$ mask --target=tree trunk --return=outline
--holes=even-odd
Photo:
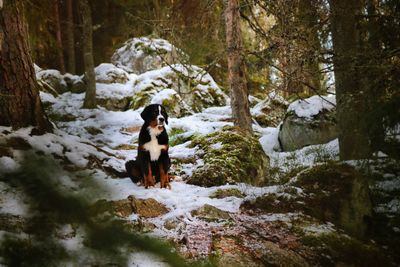
[[[67,49],[66,49],[68,61],[67,70],[70,73],[75,74],[76,70],[75,65],[76,65],[75,58],[75,46],[74,31],[74,27],[73,6],[73,0],[67,0],[66,3],[67,18],[66,19],[66,43]]]
[[[87,0],[80,0],[79,5],[82,21],[82,36],[84,60],[85,73],[85,77],[87,85],[83,108],[96,108],[96,87],[94,67],[93,52],[92,29],[92,23],[90,6]]]
[[[36,126],[40,132],[52,131],[52,127],[43,110],[40,98],[34,70],[29,48],[27,31],[23,15],[23,5],[21,0],[5,0],[0,3],[0,34],[0,125],[11,126],[15,129],[30,126]]]
[[[228,0],[225,12],[226,37],[228,68],[228,76],[231,92],[231,103],[234,125],[251,134],[253,133],[252,126],[252,119],[250,114],[248,98],[248,92],[246,78],[246,68],[243,55],[242,54],[242,40],[240,26],[240,17],[238,0]]]
[[[357,16],[360,9],[360,2],[357,0],[330,0],[331,16],[332,37],[334,52],[334,67],[337,107],[337,115],[339,135],[340,158],[343,160],[366,158],[370,156],[368,134],[366,119],[367,113],[365,108],[366,98],[366,93],[364,89],[361,85],[361,76],[357,67],[357,62],[360,51],[359,39],[359,33],[357,30]]]
[[[317,1],[313,0],[299,0],[299,17],[300,23],[302,30],[303,36],[303,40],[302,44],[305,51],[303,55],[304,62],[303,71],[303,91],[308,92],[311,94],[319,93],[317,94],[326,93],[321,91],[321,74],[320,74],[318,57],[321,50],[321,47],[318,35],[318,27]]]
[[[385,132],[383,124],[383,116],[382,112],[383,100],[383,94],[385,89],[381,79],[386,75],[382,71],[379,65],[384,64],[380,60],[380,56],[382,48],[380,42],[380,30],[377,11],[378,5],[378,0],[367,0],[366,2],[368,17],[367,29],[368,33],[368,43],[366,52],[368,52],[368,58],[366,63],[369,67],[366,74],[364,75],[365,85],[368,91],[369,96],[368,98],[369,102],[370,118],[369,136],[371,144],[371,151],[386,150],[383,149]]]
[[[54,12],[54,20],[56,32],[56,37],[57,53],[57,57],[59,69],[61,73],[65,73],[65,65],[63,52],[63,48],[61,30],[60,22],[59,5],[59,0],[53,0]]]

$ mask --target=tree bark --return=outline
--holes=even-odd
[[[76,69],[75,64],[76,66],[75,57],[75,48],[74,27],[73,6],[73,0],[67,0],[66,3],[67,18],[66,19],[66,49],[68,61],[67,62],[67,71],[70,73],[74,74],[76,73]]]
[[[337,115],[339,135],[339,140],[340,158],[343,160],[366,158],[370,156],[368,133],[366,118],[368,114],[365,107],[367,93],[362,86],[357,60],[360,52],[359,35],[357,28],[357,16],[360,10],[360,2],[357,0],[330,0],[331,16],[332,37],[334,52],[334,67],[337,107]]]
[[[64,74],[65,72],[65,63],[64,59],[63,50],[62,38],[60,21],[59,6],[59,0],[53,0],[54,12],[54,20],[56,32],[56,36],[57,54],[58,64],[60,72]]]
[[[365,82],[365,87],[367,88],[369,96],[369,110],[373,111],[369,113],[370,117],[369,135],[371,146],[371,151],[375,151],[382,150],[384,146],[384,142],[385,132],[383,124],[383,116],[382,111],[383,101],[383,96],[385,89],[381,79],[386,76],[378,65],[384,64],[380,60],[380,56],[382,48],[380,42],[380,28],[379,26],[377,9],[379,4],[377,0],[367,0],[366,3],[368,18],[367,28],[368,36],[368,43],[366,52],[368,52],[368,58],[366,63],[369,67],[364,78]]]
[[[52,126],[44,113],[39,95],[38,87],[28,44],[28,39],[27,30],[23,15],[23,5],[21,0],[3,0],[0,9],[0,125],[10,126],[14,129],[30,126],[36,126],[40,132],[52,131]]]
[[[248,133],[253,134],[252,125],[252,119],[250,114],[248,98],[248,91],[246,77],[246,68],[243,55],[242,41],[240,26],[240,16],[238,0],[228,0],[226,6],[225,14],[226,36],[227,55],[228,67],[228,78],[230,86],[231,96],[231,103],[234,125]]]
[[[320,94],[327,93],[322,91],[321,82],[321,74],[319,68],[319,62],[318,57],[321,50],[321,47],[318,35],[318,27],[317,29],[318,22],[317,5],[317,1],[313,0],[299,0],[299,14],[300,24],[302,28],[303,37],[304,41],[302,42],[303,48],[305,51],[303,56],[304,60],[304,64],[302,72],[304,78],[303,91],[313,94],[317,93]]]
[[[85,77],[87,85],[83,108],[96,108],[96,87],[94,67],[93,51],[92,26],[92,22],[90,6],[87,0],[80,0],[79,5],[82,21],[82,36],[84,60],[85,73]]]

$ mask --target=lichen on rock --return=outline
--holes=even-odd
[[[201,158],[205,163],[193,170],[193,175],[188,178],[188,183],[208,187],[227,184],[246,183],[256,185],[266,185],[269,165],[269,159],[265,154],[257,138],[249,135],[232,126],[228,126],[218,131],[208,135],[194,138],[191,145],[193,147],[198,147],[199,150],[204,152]]]

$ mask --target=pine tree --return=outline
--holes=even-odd
[[[43,110],[40,98],[33,65],[28,44],[28,39],[27,30],[23,14],[23,0],[6,0],[1,2],[0,7],[0,125],[11,126],[14,128],[18,128],[30,126],[36,126],[40,132],[52,131],[52,127]]]
[[[92,22],[90,6],[88,0],[80,0],[79,5],[82,23],[82,35],[83,49],[85,76],[86,81],[87,85],[83,108],[96,108],[96,85],[94,67],[93,50],[92,31]]]
[[[238,0],[228,0],[227,3],[225,13],[226,35],[227,56],[228,66],[228,77],[231,93],[231,103],[234,125],[251,134],[253,133],[252,126],[252,120],[249,108],[248,93],[246,77],[246,68],[242,51],[243,53],[242,40],[240,26],[240,19],[239,4]]]
[[[358,60],[360,48],[360,35],[357,25],[361,5],[359,0],[330,0],[331,16],[332,37],[334,53],[334,68],[336,92],[338,128],[339,132],[339,141],[340,157],[342,160],[366,158],[370,155],[367,124],[367,117],[366,106],[367,93],[362,86],[360,69]]]

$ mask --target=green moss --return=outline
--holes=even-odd
[[[89,134],[93,135],[97,135],[103,133],[103,131],[95,127],[85,127],[85,129]]]
[[[314,235],[307,235],[302,238],[302,242],[306,245],[314,248],[318,253],[320,262],[322,266],[334,266],[338,263],[342,263],[346,266],[392,266],[389,259],[386,256],[384,252],[373,243],[364,244],[357,240],[344,235],[341,235],[337,233],[326,233],[328,234]]]
[[[173,128],[169,133],[169,142],[170,146],[174,146],[185,143],[186,142],[196,137],[198,135],[192,134],[194,135],[187,135],[183,129],[179,128]]]
[[[211,195],[210,194],[210,198],[215,198],[220,199],[228,197],[232,197],[244,198],[245,196],[239,189],[235,188],[232,188],[228,189],[219,189],[216,191]]]
[[[275,194],[276,193],[270,193],[256,198],[255,200],[250,200],[243,202],[240,208],[245,211],[249,210],[253,210],[260,211],[267,213],[284,213],[301,211],[304,205],[303,203],[294,198],[289,198],[288,196]]]
[[[317,165],[307,170],[302,172],[297,176],[297,180],[293,185],[303,188],[304,192],[306,196],[303,200],[306,205],[304,205],[304,212],[309,215],[320,220],[332,222],[343,229],[351,235],[362,237],[366,229],[366,224],[365,219],[371,216],[372,209],[368,186],[366,177],[349,165],[330,162],[322,165]]]
[[[68,114],[51,113],[48,114],[48,115],[51,120],[54,121],[66,122],[75,121],[77,119],[74,115],[70,114],[66,113]]]
[[[215,132],[203,137],[198,137],[193,140],[191,146],[200,148],[204,153],[202,158],[205,163],[203,167],[196,169],[188,181],[190,183],[205,186],[209,186],[220,185],[228,183],[233,184],[237,182],[243,182],[258,185],[265,184],[265,180],[267,172],[268,160],[257,138],[248,135],[233,127],[224,127],[221,131]]]
[[[136,93],[132,98],[131,100],[130,107],[131,109],[135,110],[142,107],[146,106],[150,101],[151,100],[151,96],[155,93],[155,89],[153,87],[149,87],[144,90]]]

